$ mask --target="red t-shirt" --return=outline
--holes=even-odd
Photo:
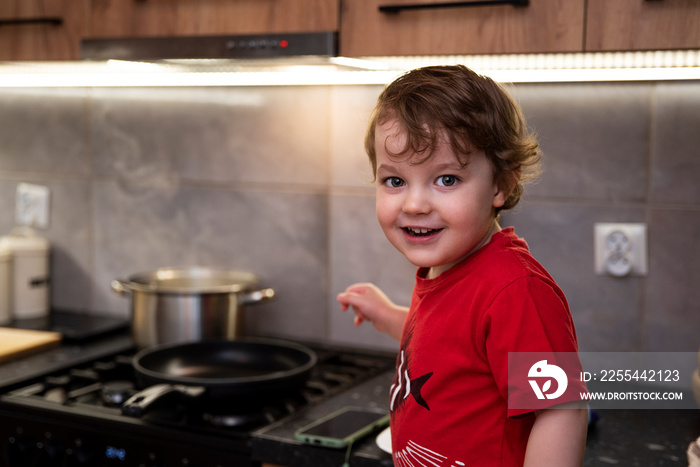
[[[424,278],[426,270],[419,269],[407,320],[404,326],[396,373],[390,395],[392,443],[394,462],[397,467],[413,465],[478,466],[514,466],[523,464],[527,442],[534,420],[532,410],[508,410],[508,352],[578,352],[574,325],[565,297],[549,274],[529,253],[526,243],[515,234],[511,227],[494,234],[489,243],[433,280]],[[566,402],[563,397],[550,405]]]

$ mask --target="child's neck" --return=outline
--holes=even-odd
[[[455,265],[459,263],[482,247],[489,243],[494,234],[502,230],[496,219],[494,220],[491,227],[478,244],[464,256],[454,262],[443,265],[436,266],[429,269],[426,275],[426,279],[434,279],[444,272],[448,270]]]

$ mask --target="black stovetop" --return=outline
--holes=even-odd
[[[205,406],[178,398],[170,399],[138,418],[122,413],[121,403],[139,390],[131,363],[135,350],[130,348],[74,364],[59,364],[54,370],[31,376],[0,389],[0,417],[7,421],[0,429],[0,465],[80,465],[80,459],[90,459],[85,465],[173,465],[257,465],[250,458],[249,436],[252,431],[271,424],[328,399],[389,369],[395,364],[391,354],[367,352],[311,343],[319,361],[305,385],[298,391],[258,403],[248,400]]]
[[[314,350],[318,357],[318,362],[304,386],[299,390],[270,399],[255,401],[248,399],[241,401],[219,401],[205,405],[183,399],[164,400],[159,407],[145,414],[143,419],[160,425],[177,426],[223,428],[241,428],[245,431],[278,420],[307,406],[325,399],[375,375],[393,364],[392,359],[353,352],[315,346]],[[1,396],[1,400],[6,403],[13,403],[52,410],[85,414],[97,418],[134,418],[122,413],[121,404],[142,389],[138,387],[132,363],[134,351],[129,350],[37,378]]]

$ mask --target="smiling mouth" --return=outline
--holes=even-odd
[[[422,228],[404,227],[403,230],[409,235],[415,237],[423,237],[432,235],[442,230],[443,229],[432,229]]]

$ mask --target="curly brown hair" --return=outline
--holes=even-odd
[[[538,174],[541,151],[534,135],[526,128],[522,114],[517,104],[505,89],[488,77],[482,76],[462,65],[448,66],[432,66],[411,70],[398,78],[383,90],[373,111],[365,138],[365,148],[372,164],[373,173],[376,177],[375,131],[377,126],[394,119],[406,134],[406,147],[396,155],[418,156],[414,163],[421,163],[428,159],[446,135],[453,151],[462,165],[468,164],[470,155],[474,149],[483,151],[493,168],[496,182],[501,189],[510,193],[504,205],[496,210],[497,215],[503,210],[513,208],[519,201],[523,192],[523,181]]]

